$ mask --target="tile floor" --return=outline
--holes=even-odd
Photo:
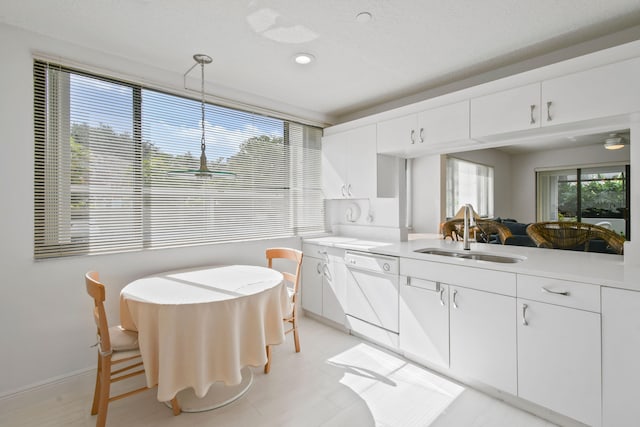
[[[177,417],[173,416],[170,409],[155,399],[154,390],[111,403],[106,426],[136,427],[149,426],[193,427],[208,426],[243,427],[299,426],[400,427],[549,427],[553,424],[435,374],[393,353],[381,349],[356,337],[345,334],[309,318],[301,318],[301,353],[295,354],[290,334],[285,344],[274,347],[271,373],[265,376],[259,368],[254,369],[254,383],[246,395],[229,405],[212,411],[197,413],[184,413]],[[95,426],[95,418],[89,415],[93,389],[94,374],[83,374],[61,382],[0,400],[0,426],[23,427],[70,426]]]

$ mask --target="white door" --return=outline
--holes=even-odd
[[[436,144],[459,141],[468,141],[470,137],[469,130],[469,100],[457,103],[435,108],[421,112],[418,116],[419,129],[423,129],[423,135],[425,141],[423,145],[432,146]]]
[[[318,315],[322,315],[323,301],[323,269],[324,263],[321,259],[305,256],[303,259],[302,269],[301,286],[300,290],[303,309]]]
[[[635,58],[630,60],[614,63],[542,82],[542,99],[543,109],[542,126],[547,126],[613,116],[640,111],[640,58]],[[547,108],[547,102],[551,102],[549,112]]]
[[[602,366],[603,388],[603,426],[636,427],[640,418],[640,406],[638,402],[638,389],[640,382],[640,292],[602,287]]]
[[[398,286],[399,276],[371,272],[362,270],[347,268],[347,314],[364,321],[396,333],[398,332],[398,309],[399,293]]]
[[[518,299],[518,396],[595,427],[601,425],[601,367],[600,314],[587,311],[522,299]]]
[[[417,118],[416,114],[411,114],[406,116],[401,117],[380,122],[377,125],[377,152],[383,154],[405,154],[413,146],[420,144],[419,131],[417,127]]]
[[[344,133],[322,137],[322,179],[324,195],[327,199],[343,198],[347,197],[346,191],[347,179],[347,148],[349,137]]]
[[[409,277],[401,276],[400,281],[399,330],[399,347],[410,358],[416,358],[420,361],[426,361],[445,368],[449,368],[449,307],[448,296],[449,290],[448,285]]]
[[[342,256],[336,255],[328,255],[325,267],[323,284],[322,289],[322,298],[323,302],[322,315],[326,318],[344,326],[346,320],[344,307],[346,299],[346,269],[343,258],[344,254],[342,251]]]
[[[540,127],[540,82],[519,87],[472,99],[470,105],[470,132],[472,138],[479,138]]]
[[[516,298],[450,285],[450,366],[454,372],[468,378],[472,378],[515,395],[517,394],[517,385],[516,326],[514,319],[516,308]]]
[[[354,198],[373,198],[377,197],[377,164],[376,141],[376,125],[372,124],[346,132],[348,140],[346,155],[347,181],[347,197]],[[345,156],[344,151],[341,155]]]

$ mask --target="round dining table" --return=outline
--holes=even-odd
[[[267,361],[266,346],[284,342],[284,326],[282,320],[292,308],[281,272],[264,267],[247,265],[228,265],[203,267],[159,273],[133,281],[122,289],[120,297],[121,327],[138,332],[139,345],[146,373],[148,387],[158,386],[156,399],[165,403],[177,396],[183,411],[194,412],[217,408],[233,401],[243,395],[250,388],[253,373],[250,366],[263,366]]]

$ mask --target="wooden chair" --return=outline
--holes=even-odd
[[[295,262],[295,273],[284,271],[282,272],[287,288],[292,308],[291,312],[282,320],[285,322],[291,323],[292,327],[284,332],[287,333],[293,332],[295,347],[295,352],[300,352],[300,348],[297,319],[297,304],[300,285],[299,286],[303,254],[301,251],[289,248],[268,248],[266,252],[267,263],[269,268],[273,268],[273,259],[283,259]],[[271,359],[271,349],[268,344],[266,348],[267,356],[267,362],[264,368],[264,372],[267,373],[270,371]]]
[[[572,249],[583,246],[585,251],[589,251],[589,245],[592,240],[598,239],[603,240],[612,251],[618,254],[623,254],[625,238],[614,231],[603,227],[592,224],[577,222],[561,222],[540,222],[529,225],[526,230],[527,233],[538,247],[549,248],[568,249]]]
[[[99,280],[98,272],[88,272],[85,276],[87,293],[94,299],[94,319],[97,326],[98,344],[98,355],[97,372],[94,396],[91,411],[92,415],[98,415],[96,422],[96,427],[105,427],[108,406],[110,402],[148,390],[146,386],[114,396],[110,396],[110,384],[145,373],[138,345],[137,333],[122,329],[120,325],[109,328],[104,305],[105,297],[105,286]],[[175,397],[171,402],[174,415],[180,414],[181,410]]]

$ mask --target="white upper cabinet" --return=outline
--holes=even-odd
[[[471,137],[475,138],[519,131],[540,127],[540,86],[540,82],[515,88],[472,99],[470,106],[470,125]]]
[[[383,154],[393,154],[405,157],[415,157],[433,150],[439,146],[445,146],[451,143],[469,143],[469,101],[456,103],[423,111],[417,114],[412,114],[378,123],[377,152]]]
[[[542,103],[543,109],[542,126],[549,126],[620,115],[640,111],[640,57],[615,63],[572,74],[542,82]]]
[[[633,59],[606,65],[552,79],[523,86],[472,99],[470,115],[471,137],[481,140],[488,137],[533,129],[617,116],[640,111],[640,58]]]
[[[322,142],[322,173],[325,198],[331,199],[340,198],[372,198],[377,196],[377,164],[376,141],[376,124],[370,125],[323,137]]]

